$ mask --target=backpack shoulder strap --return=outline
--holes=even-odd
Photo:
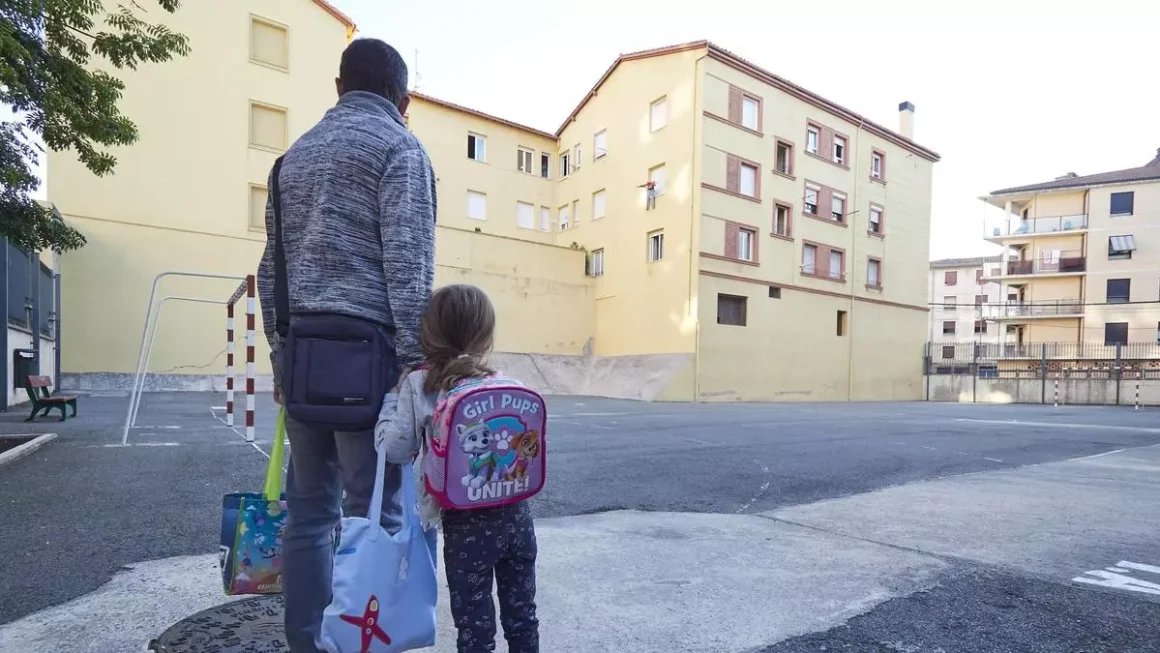
[[[274,264],[275,271],[274,280],[275,318],[277,332],[282,339],[286,338],[289,332],[290,316],[288,281],[282,224],[280,177],[284,157],[277,157],[273,167],[271,189],[273,208],[275,245]]]

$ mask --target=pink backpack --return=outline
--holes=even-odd
[[[546,472],[546,406],[541,396],[518,381],[498,374],[493,377],[466,379],[438,396],[434,412],[434,432],[429,439],[423,466],[426,489],[445,510],[471,510],[509,505],[531,498],[543,488]]]

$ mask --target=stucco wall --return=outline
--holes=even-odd
[[[975,379],[968,375],[936,375],[923,378],[929,385],[929,396],[931,401],[945,402],[982,403],[1055,403],[1056,389],[1054,380],[1024,379]],[[1058,397],[1060,405],[1116,405],[1116,381],[1099,379],[1065,379],[1058,382]],[[1146,379],[1139,382],[1140,404],[1147,406],[1160,406],[1160,379]],[[1137,382],[1133,380],[1123,380],[1120,387],[1120,406],[1133,406]]]

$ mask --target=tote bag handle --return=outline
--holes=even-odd
[[[267,501],[279,501],[282,494],[283,469],[285,442],[285,409],[281,408],[279,412],[276,424],[276,428],[267,468],[263,493]]]
[[[403,464],[401,477],[402,491],[401,518],[402,525],[398,533],[390,537],[395,541],[404,542],[411,537],[411,530],[419,527],[419,519],[416,506],[416,485],[412,464]],[[376,447],[377,465],[375,485],[368,513],[367,518],[374,526],[370,531],[370,540],[377,540],[382,531],[381,520],[386,466],[387,462],[383,447]]]

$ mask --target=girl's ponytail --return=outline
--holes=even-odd
[[[494,310],[486,294],[477,287],[458,284],[442,287],[432,295],[422,319],[421,342],[428,370],[424,386],[424,392],[432,393],[447,390],[463,379],[492,375],[495,371],[485,364],[485,359],[493,345],[495,318]]]

